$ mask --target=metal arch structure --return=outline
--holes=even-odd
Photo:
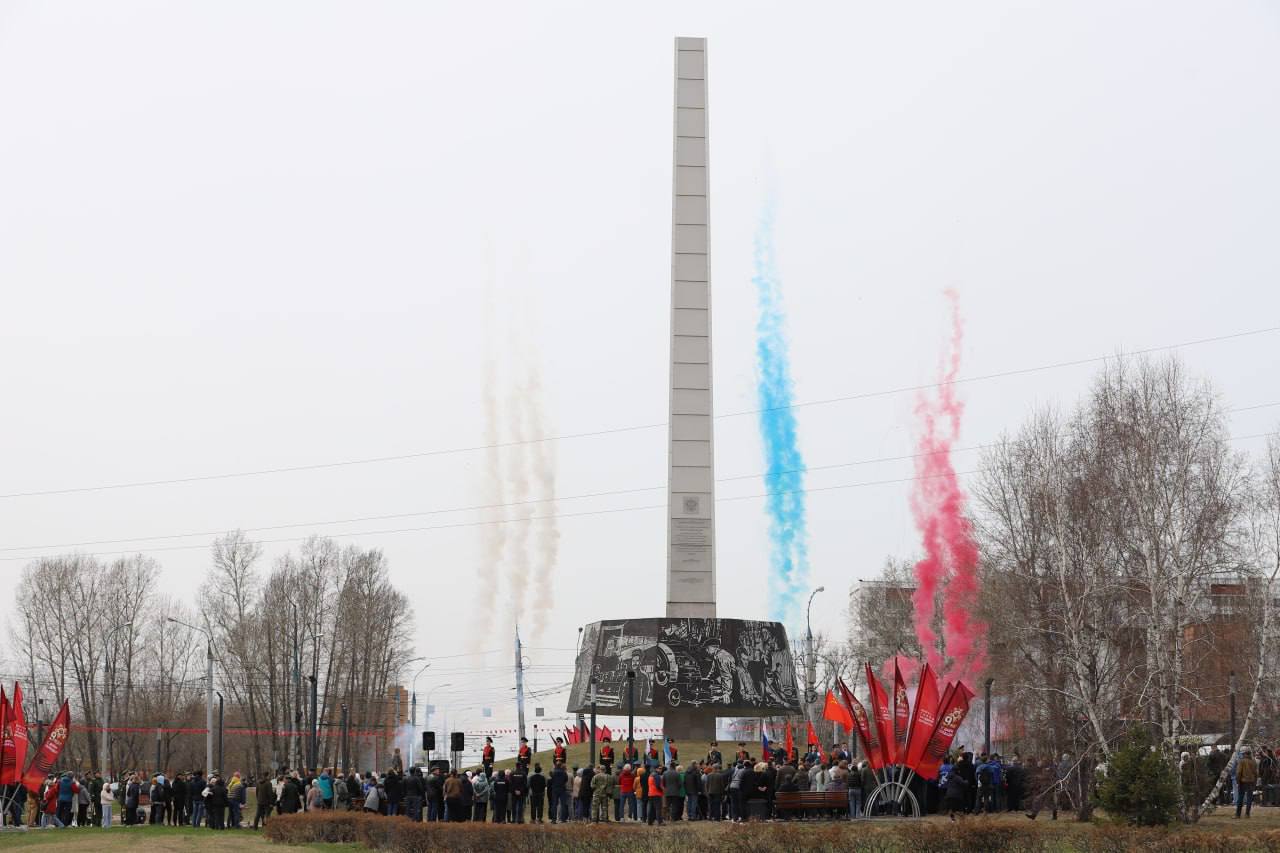
[[[910,808],[910,817],[922,818],[922,812],[918,801],[907,782],[892,780],[894,781],[883,782],[875,788],[870,796],[863,805],[864,815],[869,818],[876,806],[882,802],[894,802],[896,806],[901,806],[906,801]]]

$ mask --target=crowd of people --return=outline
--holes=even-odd
[[[713,741],[704,757],[682,764],[675,741],[649,742],[642,753],[630,743],[619,757],[606,739],[593,766],[569,766],[564,742],[557,740],[550,769],[545,772],[524,743],[513,769],[495,769],[491,741],[478,769],[464,771],[439,765],[405,769],[397,751],[387,772],[283,771],[256,777],[195,771],[167,776],[131,772],[114,781],[98,773],[50,775],[35,796],[19,785],[4,789],[8,823],[55,827],[179,825],[217,829],[259,828],[275,814],[334,809],[404,817],[417,821],[529,823],[721,821],[867,817],[870,795],[888,775],[852,758],[842,743],[823,754],[813,745],[805,755],[777,750],[756,760],[742,742],[728,761]],[[1043,808],[1053,814],[1075,807],[1071,776],[1078,768],[1070,756],[1024,762],[1017,755],[975,754],[962,748],[947,756],[935,781],[916,780],[912,786],[924,811],[956,815],[1024,810],[1033,820]],[[1232,775],[1233,790],[1224,793],[1249,815],[1255,787],[1262,789],[1265,803],[1280,801],[1280,786],[1266,780],[1280,775],[1280,762],[1267,750],[1256,761],[1246,748]],[[1180,766],[1185,782],[1192,759],[1184,752]],[[251,825],[247,812],[251,787],[255,806]],[[876,805],[878,813],[896,808],[892,800]],[[826,793],[824,798],[784,796],[804,793]]]

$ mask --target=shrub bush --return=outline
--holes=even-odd
[[[1197,829],[1140,828],[1114,823],[1082,828],[1077,824],[1046,824],[974,817],[957,821],[786,822],[721,827],[669,825],[659,832],[637,824],[574,824],[563,826],[528,824],[416,823],[402,817],[389,818],[361,813],[327,812],[275,816],[269,820],[263,835],[274,842],[301,845],[324,842],[357,843],[382,853],[491,853],[517,850],[521,853],[622,850],[628,853],[669,853],[674,850],[724,849],[740,853],[771,853],[778,850],[805,853],[1024,853],[1233,853],[1240,851],[1280,851],[1280,830],[1240,835]]]
[[[1122,744],[1111,756],[1106,777],[1099,782],[1096,798],[1098,803],[1113,819],[1135,826],[1164,826],[1176,819],[1179,805],[1179,781],[1176,770],[1155,745],[1146,726],[1131,727]]]

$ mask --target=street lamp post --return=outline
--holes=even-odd
[[[819,586],[811,592],[806,609],[806,695],[805,699],[807,720],[813,722],[813,706],[816,701],[815,685],[816,681],[816,662],[813,645],[813,637],[811,627],[811,608],[814,597],[825,590],[825,586]]]
[[[207,640],[206,711],[206,763],[205,772],[209,774],[213,769],[213,667],[212,636],[209,630],[182,621],[169,616],[167,621],[187,627],[205,634]]]
[[[424,696],[425,700],[426,709],[424,725],[424,729],[430,729],[430,719],[433,711],[433,707],[430,701],[431,691],[441,689],[452,686],[450,682],[445,683],[432,686],[428,686]],[[446,737],[448,733],[444,733]]]
[[[104,650],[104,678],[102,698],[102,738],[100,744],[100,751],[99,762],[102,772],[110,778],[108,766],[110,757],[110,702],[108,696],[108,691],[113,674],[111,665],[113,660],[111,653],[114,634],[121,629],[132,626],[133,622],[127,622],[113,627],[106,635],[106,646]]]
[[[416,710],[417,705],[416,692],[416,684],[419,677],[432,665],[429,661],[415,675],[412,683],[411,704],[411,726],[414,731],[414,735],[410,739],[409,760],[409,766],[413,767],[413,755],[415,747],[417,721]]]

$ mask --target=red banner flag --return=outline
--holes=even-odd
[[[0,687],[0,784],[8,784],[7,779],[8,770],[15,762],[13,747],[11,714],[8,700],[2,687]]]
[[[786,724],[786,730],[784,743],[787,760],[790,761],[794,748],[794,742],[791,722],[788,720]]]
[[[823,719],[839,723],[844,728],[846,733],[852,733],[854,726],[854,719],[849,710],[837,700],[835,695],[832,691],[828,690],[822,715]]]
[[[12,733],[13,743],[11,754],[13,761],[7,780],[2,780],[7,784],[19,784],[21,780],[22,770],[26,763],[26,759],[29,747],[29,733],[25,719],[25,711],[23,705],[23,694],[20,686],[16,681],[10,707],[10,729]]]
[[[935,779],[942,762],[960,726],[969,710],[969,702],[974,694],[962,683],[958,682],[948,692],[939,706],[938,721],[927,743],[923,754],[916,768],[919,776],[925,779]]]
[[[612,740],[612,734],[610,730],[607,726],[603,726],[599,731],[599,738],[602,743],[605,738]]]
[[[936,723],[940,697],[936,680],[927,662],[921,667],[909,730],[904,765],[910,769],[916,769]]]
[[[878,727],[884,766],[892,766],[896,761],[896,755],[893,731],[893,720],[889,706],[889,698],[887,692],[876,677],[869,662],[864,666],[874,717],[874,725]]]
[[[877,726],[869,719],[865,709],[841,679],[837,678],[837,686],[846,705],[852,717],[865,753],[873,770],[879,770],[884,766],[880,740]]]
[[[70,724],[69,703],[64,701],[41,745],[33,757],[22,778],[22,783],[32,795],[38,794],[41,785],[55,765],[68,737]]]
[[[893,727],[895,744],[895,754],[898,763],[904,763],[907,755],[907,741],[909,733],[911,712],[905,683],[895,655],[894,663]]]
[[[821,743],[811,720],[807,724],[808,745],[812,749],[816,749],[818,755],[821,762],[825,764],[826,760],[825,754],[822,748]]]

